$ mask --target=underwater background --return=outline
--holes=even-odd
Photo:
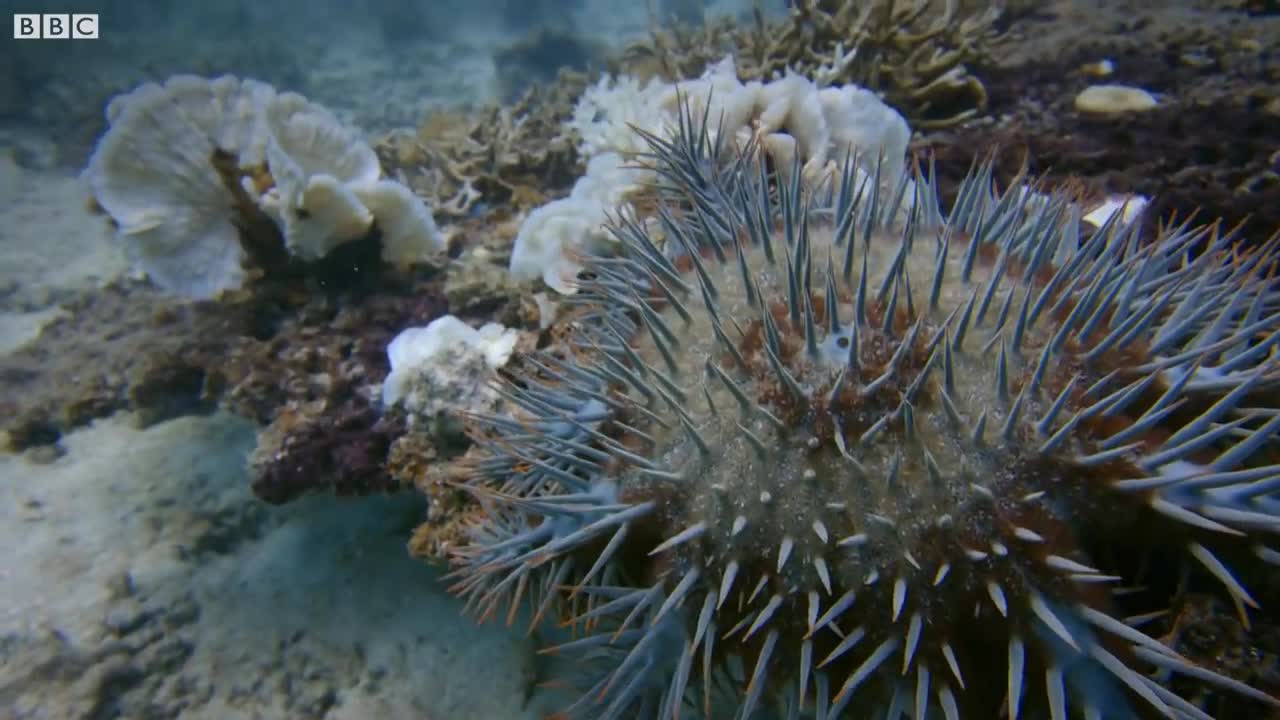
[[[992,0],[342,0],[181,3],[164,0],[0,0],[16,36],[0,40],[0,694],[0,718],[394,718],[504,720],[548,717],[578,696],[559,683],[573,662],[537,652],[571,636],[533,603],[484,608],[452,574],[483,511],[465,487],[475,469],[477,417],[514,412],[493,384],[508,359],[567,343],[578,254],[601,253],[609,221],[648,208],[626,164],[595,164],[614,147],[629,160],[653,148],[620,137],[651,121],[682,82],[711,77],[728,57],[728,86],[798,74],[808,86],[858,86],[872,93],[876,144],[935,167],[934,189],[949,207],[975,163],[985,160],[997,186],[1036,177],[1042,189],[1069,188],[1083,210],[1145,208],[1146,239],[1164,222],[1218,220],[1265,249],[1273,282],[1280,215],[1280,4],[1258,0]],[[1260,609],[1241,623],[1230,593],[1176,594],[1178,611],[1151,632],[1211,670],[1274,697],[1280,694],[1280,591],[1273,568],[1248,576]],[[96,13],[96,39],[21,38],[18,15]],[[1175,687],[1219,719],[1280,717],[1266,702],[1199,697],[1192,683]],[[187,143],[147,102],[165,92],[189,128],[215,128]],[[224,103],[216,120],[194,119],[185,100],[198,92]],[[1276,287],[1260,279],[1256,305],[1263,318],[1280,312]],[[250,117],[236,133],[266,133],[230,148],[221,134],[234,114]],[[808,154],[800,110],[774,125],[800,138],[789,153]],[[1272,467],[1280,442],[1270,422],[1254,429]],[[402,334],[449,316],[463,321],[429,336]],[[559,201],[590,204],[554,219],[546,208]],[[1268,385],[1259,416],[1276,418],[1276,392]],[[661,717],[630,707],[615,717]],[[290,102],[305,122],[282,116]],[[214,236],[242,243],[215,249]]]

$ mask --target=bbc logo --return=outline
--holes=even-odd
[[[99,14],[13,14],[13,39],[97,39],[99,35]]]

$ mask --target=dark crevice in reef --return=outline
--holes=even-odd
[[[1240,614],[1223,591],[1220,582],[1200,567],[1154,549],[1160,523],[1141,523],[1130,529],[1124,538],[1092,538],[1086,544],[1103,571],[1133,579],[1125,584],[1136,590],[1113,597],[1120,616],[1137,617],[1160,612],[1139,628],[1147,634],[1164,639],[1171,648],[1195,663],[1274,696],[1280,695],[1280,628],[1275,611],[1280,595],[1273,568],[1264,565],[1245,548],[1218,551],[1219,558],[1231,567],[1235,576],[1261,605],[1261,609],[1248,609],[1248,623],[1242,622]],[[1239,718],[1276,718],[1275,709],[1259,702],[1176,673],[1168,680],[1171,687],[1182,696],[1191,699],[1211,716],[1223,720]]]
[[[215,150],[211,162],[234,201],[237,213],[235,221],[246,260],[245,266],[258,275],[257,284],[268,289],[257,291],[269,295],[272,288],[304,285],[331,296],[352,295],[359,298],[383,288],[398,275],[381,259],[381,234],[376,225],[363,237],[339,245],[323,257],[313,261],[304,261],[291,254],[276,222],[264,212],[241,184],[248,181],[258,186],[271,182],[265,168],[238,168],[235,157],[221,150]],[[301,216],[307,211],[299,210]]]

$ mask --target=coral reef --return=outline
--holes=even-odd
[[[429,488],[426,471],[433,462],[461,454],[470,442],[460,433],[461,411],[494,409],[484,388],[489,371],[464,363],[449,367],[445,377],[435,377],[417,367],[410,336],[422,325],[431,327],[443,319],[456,326],[460,321],[445,314],[452,311],[465,318],[496,317],[515,328],[536,327],[544,321],[536,304],[511,284],[505,273],[483,272],[477,268],[502,268],[503,261],[486,259],[491,249],[479,242],[441,272],[422,280],[382,276],[376,288],[358,294],[298,296],[296,306],[280,309],[269,338],[237,338],[217,367],[221,404],[266,425],[252,463],[254,492],[271,503],[285,503],[309,492],[329,490],[344,495],[362,495],[415,486]],[[466,405],[440,417],[449,397]],[[516,342],[513,329],[501,335],[512,346]]]
[[[98,200],[157,285],[220,301],[178,301],[136,281],[30,301],[23,281],[0,282],[6,306],[57,312],[41,336],[0,359],[0,444],[38,462],[78,442],[66,431],[122,409],[139,425],[225,407],[261,425],[248,478],[256,498],[277,505],[317,492],[351,496],[411,490],[370,507],[367,534],[342,535],[351,507],[303,503],[285,512],[333,514],[316,532],[357,566],[379,537],[396,558],[408,523],[415,555],[454,562],[453,588],[480,617],[533,612],[571,626],[572,640],[545,648],[578,696],[565,718],[782,717],[1280,717],[1277,454],[1280,318],[1276,272],[1280,202],[1275,3],[1208,0],[1153,11],[1142,4],[957,0],[796,0],[783,17],[702,23],[709,3],[656,0],[652,13],[684,19],[629,47],[601,82],[551,65],[592,68],[601,51],[573,28],[579,3],[502,2],[524,39],[478,50],[442,20],[468,0],[432,5],[394,1],[367,19],[375,51],[352,37],[306,73],[285,43],[237,42],[216,62],[178,47],[156,49],[156,66],[254,75],[360,106],[332,113],[300,96],[229,78],[147,85],[109,108],[117,177],[96,174]],[[38,685],[14,706],[87,716],[183,712],[206,701],[273,703],[261,679],[293,688],[278,712],[332,715],[367,666],[371,714],[386,670],[365,662],[366,627],[352,622],[350,672],[308,654],[309,613],[251,667],[251,690],[196,671],[196,617],[217,603],[150,600],[124,575],[94,643],[5,638],[0,696]],[[69,80],[38,47],[0,81],[0,116],[74,134],[53,152],[14,148],[10,162],[75,155],[103,121],[89,97],[142,83],[155,67],[100,66],[82,43],[61,61],[94,69]],[[167,493],[138,522],[188,560],[267,536],[283,516],[256,504],[201,508]],[[367,76],[332,68],[385,50],[383,75],[407,66],[431,88],[533,88],[512,104],[430,113],[417,129],[397,130],[366,146],[352,117],[401,122],[442,101],[379,78],[377,103],[354,95]],[[179,458],[143,483],[154,489],[181,472],[204,504],[238,454],[210,458],[215,442],[182,442],[208,458]],[[265,567],[283,580],[234,604],[251,608],[288,587],[282,567],[316,566],[317,538],[291,538],[307,552]],[[1098,85],[1140,89],[1138,106],[1090,111],[1079,91]],[[77,496],[59,483],[13,507],[26,523]],[[179,12],[150,1],[147,33],[166,33]],[[1129,192],[1151,196],[1145,220],[1118,209]],[[82,517],[118,491],[106,485],[69,513]],[[208,28],[238,27],[243,19],[213,7]],[[913,168],[899,109],[919,132]],[[445,716],[493,708],[462,696]],[[154,134],[122,140],[127,115]],[[196,593],[248,586],[238,574]],[[163,107],[183,107],[183,128],[163,119]],[[183,433],[199,439],[212,426],[202,417]],[[391,606],[403,600],[403,583],[387,582]],[[103,539],[78,523],[80,547]],[[247,648],[229,640],[218,666]],[[123,34],[96,45],[119,54]],[[497,339],[502,363],[478,347]],[[304,586],[293,609],[314,607]]]
[[[924,129],[953,126],[986,111],[984,83],[968,69],[987,57],[1001,11],[996,4],[987,4],[969,15],[957,10],[957,3],[937,0],[877,0],[868,3],[851,0],[797,0],[784,20],[768,20],[757,10],[754,25],[745,27],[728,17],[703,25],[680,25],[652,30],[650,37],[629,46],[618,63],[623,70],[639,76],[654,74],[671,81],[697,76],[727,53],[737,57],[739,76],[744,80],[770,80],[791,69],[824,85],[856,84],[882,93],[888,103],[906,116],[913,126]]]
[[[1260,238],[1280,228],[1280,88],[1280,61],[1268,49],[1280,41],[1280,18],[1252,18],[1241,12],[1174,7],[1117,9],[1109,12],[1061,2],[1048,4],[1036,15],[1015,23],[994,53],[994,62],[980,70],[988,89],[991,123],[976,123],[928,135],[923,142],[937,156],[944,196],[952,196],[971,155],[1001,147],[1003,160],[996,170],[999,180],[1008,181],[1026,165],[1051,181],[1080,183],[1096,195],[1137,192],[1152,197],[1151,215],[1218,219]],[[1074,95],[1097,80],[1098,64],[1105,59],[1106,81],[1143,88],[1160,96],[1160,107],[1141,113],[1095,118],[1073,110]]]
[[[1277,698],[1180,655],[1152,628],[1179,591],[1144,579],[1152,562],[1229,602],[1244,623],[1258,603],[1244,581],[1279,564],[1275,457],[1280,295],[1273,274],[1279,237],[1250,250],[1233,235],[1187,225],[1166,225],[1148,245],[1121,215],[1083,235],[1071,195],[1040,195],[1022,181],[994,190],[990,164],[976,163],[946,215],[932,191],[932,173],[861,195],[851,162],[824,188],[777,180],[758,154],[708,142],[708,129],[690,121],[677,139],[651,143],[666,201],[658,210],[664,245],[639,221],[613,223],[622,256],[588,261],[565,351],[537,353],[504,387],[517,412],[477,418],[466,486],[482,506],[466,544],[454,548],[456,589],[481,618],[512,611],[528,598],[538,618],[557,611],[582,634],[547,651],[574,657],[583,693],[564,715],[600,719],[767,713],[835,718],[851,707],[887,710],[887,716],[1022,717],[1114,716],[1209,717],[1161,681],[1167,674],[1248,702],[1250,716],[1280,707]]]
[[[392,443],[405,432],[403,419],[393,415],[385,416],[376,405],[348,398],[346,402],[315,401],[312,405],[291,404],[283,408],[259,436],[258,445],[250,460],[251,488],[256,496],[268,503],[279,504],[293,500],[308,493],[327,489],[340,496],[365,495],[390,492],[402,489],[395,477],[387,473],[386,462]]]
[[[73,298],[61,308],[62,314],[33,341],[0,359],[0,380],[4,385],[4,444],[9,451],[56,444],[65,432],[120,410],[133,410],[136,421],[144,425],[179,415],[225,407],[267,426],[253,462],[255,491],[270,502],[283,502],[310,491],[331,489],[343,494],[365,494],[393,489],[400,484],[386,475],[385,462],[390,443],[404,432],[404,417],[382,413],[378,390],[389,369],[385,347],[402,328],[432,320],[447,309],[439,281],[390,283],[384,275],[378,292],[331,294],[306,292],[297,287],[277,287],[271,293],[241,294],[224,300],[176,303],[144,285],[117,284]]]

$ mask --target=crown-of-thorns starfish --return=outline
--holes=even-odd
[[[550,651],[576,654],[587,686],[565,716],[586,718],[769,717],[859,718],[1209,718],[1207,713],[1160,682],[1172,672],[1274,708],[1270,695],[1192,663],[1141,628],[1153,615],[1124,618],[1116,610],[1134,580],[1132,558],[1173,557],[1244,612],[1257,604],[1237,574],[1242,566],[1280,565],[1280,553],[1268,546],[1280,530],[1280,414],[1275,407],[1280,322],[1276,238],[1251,250],[1217,227],[1163,226],[1152,243],[1118,218],[1085,235],[1069,198],[1037,194],[1023,183],[994,191],[990,163],[975,164],[949,213],[941,212],[930,171],[897,180],[851,157],[819,188],[804,185],[798,167],[778,177],[755,149],[730,150],[700,121],[684,113],[672,140],[648,136],[663,202],[652,223],[623,218],[613,225],[622,253],[588,261],[570,347],[527,356],[522,373],[502,384],[514,415],[475,418],[471,488],[485,507],[485,519],[456,557],[455,588],[483,616],[532,598],[538,619],[555,609],[582,634]]]

